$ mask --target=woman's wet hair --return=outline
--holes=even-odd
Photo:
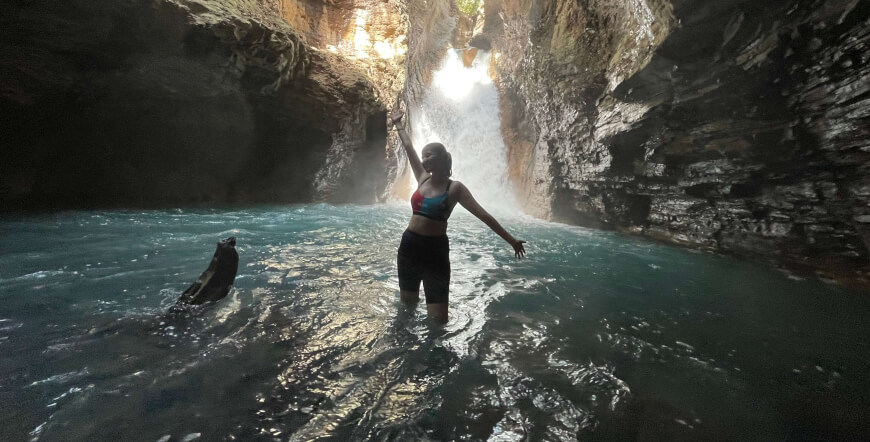
[[[428,148],[432,148],[438,150],[443,154],[442,157],[444,162],[443,164],[447,172],[448,177],[452,176],[452,157],[443,144],[437,142],[433,142],[426,145],[424,149]]]

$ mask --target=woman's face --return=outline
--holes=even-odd
[[[431,173],[438,171],[442,171],[445,161],[444,159],[445,155],[444,149],[439,146],[426,146],[422,151],[421,161],[425,170]]]

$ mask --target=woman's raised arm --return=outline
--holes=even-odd
[[[459,195],[458,199],[458,203],[478,218],[513,247],[516,258],[523,258],[525,254],[524,246],[523,245],[526,241],[516,239],[503,228],[498,221],[477,203],[468,188],[461,183],[455,182],[457,186]]]
[[[390,122],[395,126],[410,163],[413,172],[418,183],[419,184],[425,173],[425,172],[420,159],[413,147],[410,137],[405,129],[404,125],[400,126],[399,123],[404,115],[400,108],[396,107],[390,115]]]

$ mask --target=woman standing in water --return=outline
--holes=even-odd
[[[447,221],[457,202],[482,221],[512,246],[517,258],[522,258],[525,253],[523,241],[515,239],[487,212],[476,202],[468,188],[458,181],[451,181],[452,158],[441,143],[429,143],[422,149],[422,161],[418,156],[404,127],[398,125],[404,114],[397,108],[390,116],[390,120],[396,128],[411,165],[418,187],[411,198],[413,214],[402,238],[397,258],[400,293],[402,302],[418,302],[421,280],[424,287],[428,316],[445,324],[448,318],[448,301],[450,276],[449,243],[446,235]]]

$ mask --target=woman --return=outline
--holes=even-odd
[[[449,245],[446,234],[447,220],[457,202],[482,221],[512,246],[518,259],[525,255],[524,242],[516,239],[476,202],[468,188],[458,181],[450,180],[452,164],[451,156],[441,143],[430,143],[422,149],[422,162],[414,149],[405,128],[398,124],[404,115],[399,109],[390,114],[390,120],[396,128],[419,186],[411,198],[413,214],[400,244],[397,259],[401,301],[412,303],[419,301],[419,291],[421,280],[423,284],[429,317],[446,324],[448,316],[448,298],[450,274]]]

